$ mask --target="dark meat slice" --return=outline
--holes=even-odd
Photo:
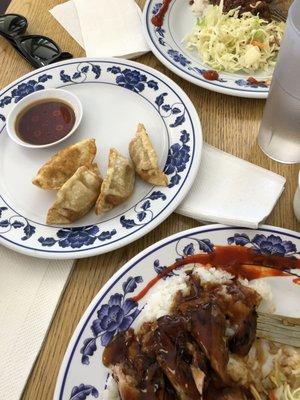
[[[195,384],[194,376],[199,379],[197,372],[200,369],[198,365],[193,364],[194,358],[191,351],[195,350],[192,343],[188,344],[188,333],[186,327],[186,320],[179,316],[165,316],[157,320],[157,327],[152,334],[152,338],[149,334],[147,338],[143,343],[143,349],[148,355],[155,356],[158,363],[177,393],[179,399],[184,400],[192,400],[203,399],[197,388],[198,386],[202,392],[201,382],[199,380]],[[194,367],[194,373],[192,373],[191,365]],[[204,385],[204,377],[201,377],[203,382]]]
[[[257,292],[238,283],[234,283],[227,286],[227,293],[231,296],[230,306],[227,307],[227,314],[232,326],[235,326],[235,334],[230,338],[229,345],[231,351],[242,356],[247,355],[255,339],[256,335],[257,319],[256,308],[259,304],[261,300],[260,296]]]
[[[122,400],[138,400],[140,393],[137,387],[137,381],[134,369],[128,357],[128,346],[130,346],[134,339],[134,333],[130,330],[126,333],[119,333],[105,349],[104,351],[102,360],[104,365],[112,370],[113,376],[117,383],[120,396]]]
[[[169,390],[165,390],[166,386],[164,375],[155,360],[142,353],[140,344],[137,339],[132,329],[125,333],[118,333],[104,351],[103,356],[103,364],[111,369],[114,377],[118,385],[118,389],[122,400],[167,400],[176,399]]]
[[[192,356],[192,362],[190,366],[193,378],[195,382],[198,391],[202,396],[206,385],[208,381],[208,377],[209,364],[207,359],[201,349],[190,340],[187,344],[187,348],[189,352]]]
[[[210,362],[212,368],[220,377],[224,383],[230,383],[230,379],[227,373],[227,366],[229,358],[227,343],[225,337],[226,321],[223,313],[218,305],[214,303],[203,303],[197,308],[189,311],[190,319],[190,327],[191,333],[194,338],[203,351]]]
[[[136,382],[132,376],[128,374],[125,373],[124,369],[121,364],[116,364],[118,365],[112,366],[110,367],[114,378],[117,383],[120,396],[122,400],[139,400],[140,398],[140,393],[139,389],[136,388]]]
[[[224,286],[213,284],[206,284],[202,293],[202,301],[217,303],[221,310],[230,323],[230,327],[234,329],[233,337],[230,338],[229,343],[229,347],[232,352],[243,356],[248,354],[256,335],[256,322],[257,318],[255,309],[260,304],[261,298],[259,294],[252,289],[242,285],[237,281],[233,283],[225,285],[226,291],[224,296]],[[184,305],[184,303],[180,306],[186,308],[191,307],[192,303]],[[197,302],[201,302],[200,298]],[[195,300],[193,304],[197,304]]]
[[[229,341],[229,347],[231,352],[238,354],[242,356],[246,356],[249,352],[254,341],[256,336],[257,320],[257,314],[254,308],[245,314],[244,318],[239,320],[237,328],[234,334]]]

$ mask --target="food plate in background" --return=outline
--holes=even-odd
[[[227,245],[232,246],[241,245],[265,255],[277,255],[285,257],[298,257],[300,248],[300,235],[294,232],[279,228],[264,226],[257,230],[227,227],[220,225],[212,225],[185,231],[169,237],[155,244],[142,252],[127,263],[110,279],[97,295],[90,305],[81,319],[70,342],[61,367],[57,382],[54,400],[68,400],[82,396],[98,397],[102,399],[108,376],[108,371],[102,364],[103,343],[110,339],[125,325],[136,324],[143,312],[143,308],[149,295],[147,294],[135,306],[130,298],[138,293],[154,278],[168,266],[172,265],[179,258],[199,253],[210,253],[216,245]],[[299,297],[300,286],[293,282],[295,275],[285,277],[267,277],[261,279],[268,282],[272,290],[273,295],[272,306],[275,306],[275,312],[282,315],[300,316]],[[171,273],[166,279],[171,279],[176,275]],[[300,275],[298,271],[294,270],[296,277]]]
[[[92,59],[84,58],[63,62],[34,71],[19,79],[3,90],[0,95],[0,243],[14,250],[33,256],[58,259],[88,257],[107,252],[136,240],[154,228],[176,209],[189,190],[197,173],[200,162],[202,145],[202,133],[199,118],[195,109],[188,97],[175,83],[159,72],[138,63],[118,59]],[[92,212],[72,225],[66,227],[45,225],[46,212],[56,197],[56,192],[42,191],[31,183],[39,168],[53,155],[59,150],[84,138],[95,138],[98,150],[96,159],[103,176],[106,172],[109,148],[114,147],[128,157],[128,145],[134,135],[139,122],[144,123],[158,155],[159,164],[168,176],[169,183],[168,187],[154,187],[137,179],[134,192],[130,199],[99,218]],[[6,118],[13,106],[30,93],[49,88],[63,88],[77,95],[83,106],[83,118],[80,126],[71,138],[62,143],[48,149],[27,149],[17,145],[8,136],[6,130]]]
[[[162,27],[157,27],[152,24],[151,19],[158,11],[162,4],[162,0],[148,0],[144,8],[143,23],[145,35],[148,43],[151,49],[156,56],[165,66],[184,79],[209,90],[234,96],[249,98],[267,98],[269,90],[270,73],[262,72],[256,72],[251,75],[244,73],[232,73],[222,72],[218,74],[219,76],[218,80],[211,80],[205,79],[205,72],[211,69],[206,65],[202,63],[197,54],[187,50],[183,40],[192,30],[196,22],[196,18],[192,11],[188,0],[172,0],[166,13]]]

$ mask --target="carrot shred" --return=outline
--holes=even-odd
[[[266,48],[264,47],[266,46],[262,43],[256,40],[253,40],[251,43],[252,45],[258,47],[260,49]]]

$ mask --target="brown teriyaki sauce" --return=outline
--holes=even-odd
[[[24,142],[35,145],[44,145],[53,143],[65,137],[73,129],[75,122],[75,113],[72,107],[68,104],[58,99],[46,99],[34,102],[22,110],[17,117],[16,122],[15,129],[18,136]]]

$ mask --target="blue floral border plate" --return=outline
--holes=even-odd
[[[155,55],[165,66],[184,79],[204,88],[217,92],[234,96],[249,98],[267,98],[269,90],[271,71],[268,73],[258,72],[251,76],[243,73],[220,73],[217,80],[209,80],[205,78],[205,72],[210,68],[202,62],[196,54],[187,50],[183,40],[192,30],[196,22],[196,19],[192,12],[188,0],[172,0],[164,19],[163,26],[159,27],[154,26],[150,19],[158,12],[162,4],[162,0],[147,0],[144,10],[143,17],[143,25],[145,36],[150,47]]]
[[[102,364],[101,359],[104,347],[108,344],[117,332],[124,331],[136,323],[147,301],[148,295],[138,302],[133,301],[132,297],[140,291],[146,284],[179,258],[201,252],[208,253],[212,251],[215,245],[239,245],[249,247],[263,254],[269,254],[287,257],[299,257],[300,251],[300,234],[280,228],[268,226],[262,226],[256,230],[218,225],[208,225],[178,233],[162,240],[143,251],[127,263],[110,279],[93,300],[81,319],[70,342],[61,366],[56,386],[54,400],[80,400],[88,398],[98,398],[102,400],[106,387],[108,371]],[[293,282],[294,277],[271,277],[265,278],[271,287],[274,298],[273,304],[278,315],[300,316],[299,296],[300,287]],[[175,270],[164,279],[170,279],[177,274]],[[296,277],[300,275],[298,270],[292,270]]]
[[[63,62],[34,71],[12,83],[0,93],[0,243],[17,251],[33,256],[58,259],[87,257],[110,251],[125,245],[143,236],[164,220],[180,203],[189,190],[196,176],[200,162],[202,146],[202,134],[201,125],[196,110],[187,96],[175,83],[158,71],[135,62],[118,59],[94,59],[82,58]],[[87,137],[95,137],[98,148],[97,160],[104,174],[107,163],[107,155],[110,147],[117,147],[123,154],[128,155],[128,143],[135,133],[136,127],[140,121],[145,124],[158,152],[161,165],[168,177],[170,184],[166,187],[153,187],[137,179],[134,194],[127,202],[100,218],[92,212],[77,225],[64,227],[44,225],[45,217],[48,208],[55,198],[55,194],[36,188],[30,181],[40,166],[60,148]],[[30,93],[48,88],[62,88],[74,92],[80,99],[83,105],[84,115],[80,128],[72,138],[55,148],[38,150],[25,149],[11,141],[6,132],[6,118],[13,106]]]

